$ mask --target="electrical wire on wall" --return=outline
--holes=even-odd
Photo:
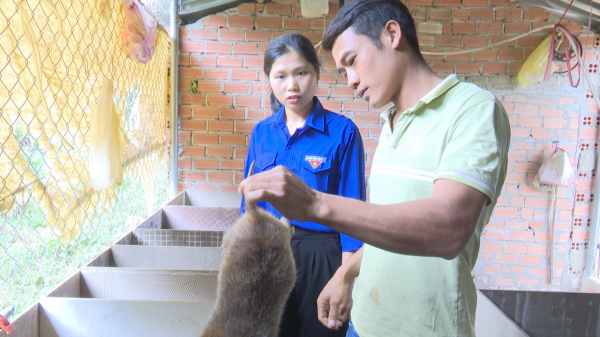
[[[558,48],[555,48],[553,55],[554,60],[562,62],[566,62],[567,56],[567,51],[569,54],[570,58],[575,58],[576,54],[572,46],[568,45],[570,47],[566,48],[564,53],[559,52]],[[555,71],[555,73],[560,74],[564,74],[569,72],[569,70],[573,71],[577,66],[579,64],[575,63],[571,68],[563,70],[559,70]],[[580,55],[584,55],[583,52],[583,47],[580,41],[577,37],[575,37],[575,41]]]
[[[317,53],[317,55],[319,55],[321,51],[322,43],[326,29],[326,19],[324,15],[323,20],[323,35],[321,41],[319,42],[315,45],[314,46],[315,50],[318,46],[319,49]]]

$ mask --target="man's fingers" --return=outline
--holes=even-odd
[[[248,190],[268,189],[277,190],[285,190],[286,180],[297,178],[300,182],[302,181],[283,166],[278,166],[270,170],[259,173],[255,175],[249,176],[241,182],[238,188],[238,193],[243,194]]]
[[[344,322],[348,320],[348,312],[347,307],[343,304],[339,307],[338,316],[338,321]]]
[[[342,325],[337,318],[337,312],[339,305],[339,303],[334,302],[327,296],[323,298],[319,297],[317,300],[318,314],[318,320],[325,326],[330,329],[334,330],[338,330]]]
[[[250,205],[254,205],[259,201],[268,202],[284,216],[291,220],[306,221],[305,219],[309,213],[310,206],[316,194],[297,177],[282,166],[279,166],[271,170],[258,173],[242,181],[238,189],[239,193],[244,194],[246,200]]]
[[[248,200],[254,203],[258,201],[274,202],[276,203],[285,196],[285,191],[276,183],[267,182],[261,181],[248,181],[244,186],[242,192]]]
[[[247,179],[244,179],[240,184],[238,187],[238,194],[244,194],[245,184],[246,186]]]
[[[331,329],[333,329],[337,330],[338,326],[337,324],[338,320],[338,315],[339,303],[336,301],[330,301],[330,306],[329,315],[328,319],[329,319],[327,327]]]
[[[318,314],[318,319],[323,325],[327,327],[329,323],[329,305],[327,301],[328,300],[323,300],[319,297],[317,300]]]
[[[238,188],[238,194],[244,194],[249,187],[252,191],[258,188],[257,183],[260,182],[266,183],[267,186],[271,179],[272,172],[268,171],[266,172],[262,172],[255,175],[250,175],[243,179]]]
[[[269,197],[270,193],[263,189],[256,189],[258,190],[245,191],[244,195],[248,203],[255,204],[259,201],[265,201],[269,202],[270,201],[268,195]]]

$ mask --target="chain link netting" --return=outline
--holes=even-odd
[[[143,0],[142,3],[150,9],[157,20],[159,25],[164,29],[170,36],[171,24],[171,0]]]
[[[169,37],[163,28],[157,30],[154,58],[145,65],[128,59],[120,36],[126,12],[119,0],[1,0],[0,5],[0,303],[0,308],[15,307],[17,315],[123,235],[164,203],[167,197],[167,111]],[[100,191],[93,191],[88,172],[90,116],[98,101],[101,85],[106,77],[114,82],[114,101],[123,112],[124,131],[129,140],[123,154],[123,184]],[[169,1],[154,1],[150,8],[161,14],[157,18],[162,25],[168,19]]]

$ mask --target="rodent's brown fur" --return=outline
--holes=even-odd
[[[257,207],[247,207],[247,211],[232,227],[226,234],[223,241],[223,260],[219,275],[217,300],[215,308],[202,337],[273,337],[278,336],[279,326],[285,303],[294,285],[296,278],[296,270],[290,242],[293,229],[285,219],[279,219]]]

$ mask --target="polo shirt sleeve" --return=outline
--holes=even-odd
[[[365,165],[364,148],[362,138],[358,129],[353,123],[352,129],[345,141],[345,149],[341,155],[339,163],[339,172],[338,195],[345,197],[366,201]],[[340,233],[342,252],[355,251],[361,248],[363,243],[345,234]]]
[[[501,103],[494,99],[490,99],[475,105],[458,116],[448,134],[448,138],[435,179],[449,179],[462,183],[478,190],[486,195],[489,199],[487,205],[500,193],[497,189],[502,187],[497,184],[501,176],[501,170],[506,170],[508,148],[510,143],[510,125],[505,111]]]

